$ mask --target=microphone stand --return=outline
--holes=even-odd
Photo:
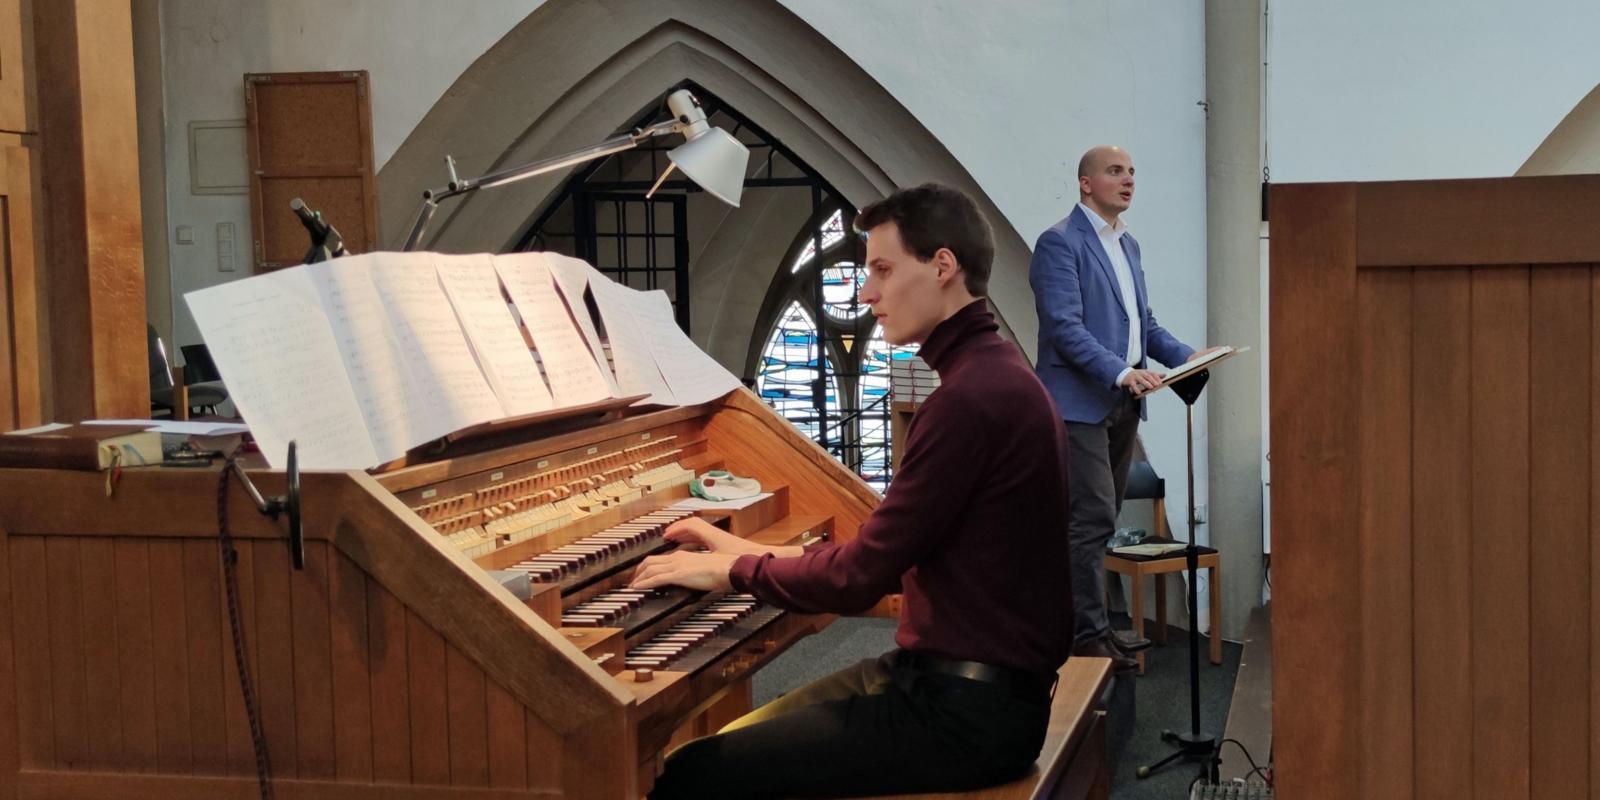
[[[323,220],[320,212],[312,211],[298,196],[290,200],[290,207],[310,236],[311,245],[303,259],[302,264],[316,263],[347,255],[341,235],[332,225]]]

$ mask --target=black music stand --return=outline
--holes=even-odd
[[[1195,540],[1197,523],[1195,507],[1194,474],[1194,406],[1209,378],[1209,368],[1224,359],[1243,351],[1229,349],[1190,370],[1178,371],[1164,380],[1161,388],[1170,387],[1186,405],[1187,421],[1188,541],[1185,549],[1189,616],[1188,656],[1190,684],[1191,728],[1188,733],[1179,733],[1168,730],[1161,732],[1162,741],[1175,747],[1175,751],[1153,764],[1139,767],[1136,774],[1140,780],[1169,764],[1179,760],[1202,763],[1203,777],[1215,781],[1220,763],[1220,748],[1217,738],[1201,734],[1199,695],[1198,568],[1199,550]],[[1217,626],[1221,621],[1213,619],[1210,624]]]

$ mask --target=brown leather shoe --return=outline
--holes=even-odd
[[[1136,660],[1120,652],[1111,642],[1109,635],[1095,639],[1076,643],[1072,651],[1072,656],[1089,657],[1098,657],[1110,659],[1115,672],[1124,672],[1136,670],[1138,665]]]
[[[1152,642],[1147,638],[1138,636],[1131,631],[1113,630],[1110,639],[1114,646],[1125,655],[1132,655],[1152,646]]]

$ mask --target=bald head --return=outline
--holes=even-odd
[[[1078,165],[1078,178],[1086,177],[1103,168],[1106,161],[1119,156],[1128,160],[1127,152],[1120,147],[1109,145],[1102,145],[1090,149],[1083,154]]]
[[[1131,158],[1124,149],[1114,146],[1099,146],[1086,151],[1080,160],[1078,172],[1081,202],[1107,222],[1114,223],[1131,204],[1134,187],[1134,169]]]

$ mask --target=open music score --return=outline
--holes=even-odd
[[[609,399],[664,405],[698,405],[740,388],[738,379],[697,348],[674,322],[670,303],[661,292],[643,293],[614,282],[579,260],[540,253],[449,255],[430,253],[371,253],[265,274],[188,293],[185,297],[232,398],[271,465],[282,467],[288,440],[298,441],[300,466],[306,469],[369,469],[394,462],[427,443],[510,417],[566,409],[580,414]],[[594,295],[601,325],[591,315],[588,294]],[[600,326],[611,335],[608,357]]]

